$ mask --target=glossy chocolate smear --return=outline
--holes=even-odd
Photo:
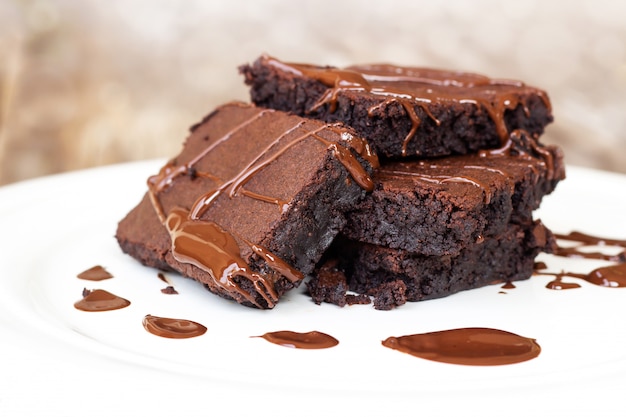
[[[626,264],[618,264],[610,266],[598,268],[594,270],[586,277],[586,281],[596,285],[607,287],[626,287]]]
[[[262,308],[253,295],[242,289],[236,281],[235,277],[244,277],[252,282],[257,293],[262,296],[267,306],[272,308],[278,299],[278,295],[274,289],[275,275],[257,273],[251,270],[248,264],[241,258],[239,245],[233,236],[218,225],[212,222],[188,219],[185,211],[181,209],[175,209],[170,212],[166,222],[166,226],[171,236],[172,242],[172,255],[180,262],[191,264],[207,272],[217,286],[229,293],[238,295],[257,307]],[[277,257],[265,255],[265,259],[269,266],[294,282],[302,278],[302,274]],[[256,253],[263,254],[263,249],[256,244],[251,247]]]
[[[541,349],[534,339],[524,337],[505,331],[487,328],[462,328],[457,329],[395,337],[390,337],[382,342],[383,346],[425,359],[440,362],[463,365],[484,366],[504,365],[522,362],[535,358],[540,354]]]
[[[331,336],[321,332],[315,331],[301,333],[290,331],[278,331],[274,332],[268,332],[261,336],[255,336],[260,337],[272,343],[283,346],[300,349],[323,349],[335,346],[339,343],[338,340]]]
[[[179,339],[191,338],[203,335],[207,330],[207,328],[201,324],[190,320],[182,319],[169,318],[147,315],[143,319],[142,323],[145,329],[154,335],[166,338]]]
[[[109,311],[124,308],[130,305],[130,301],[113,294],[105,290],[99,289],[89,291],[84,291],[84,298],[74,304],[75,308],[79,310],[90,312]]]
[[[97,265],[84,271],[78,274],[77,277],[84,280],[99,281],[108,279],[113,278],[113,275],[110,273],[103,267],[99,265]]]

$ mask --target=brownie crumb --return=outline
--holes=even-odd
[[[161,289],[161,292],[164,294],[175,294],[173,295],[179,294],[175,289],[173,286],[168,286],[165,288]]]
[[[336,260],[331,260],[326,262],[319,268],[317,272],[306,284],[309,293],[314,302],[319,305],[323,302],[330,303],[343,307],[347,303],[346,294],[348,287],[347,280],[344,272],[338,269]]]
[[[346,304],[351,305],[362,305],[369,304],[372,302],[370,297],[368,295],[364,294],[347,294],[346,297]]]
[[[407,300],[406,295],[406,284],[401,280],[395,280],[390,282],[384,283],[371,291],[371,295],[374,296],[374,308],[378,310],[390,310],[401,305],[405,304]]]

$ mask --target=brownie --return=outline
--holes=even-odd
[[[527,279],[532,275],[535,257],[540,252],[553,252],[556,244],[553,234],[538,220],[527,226],[512,224],[499,235],[466,246],[457,255],[441,256],[431,256],[350,240],[341,235],[336,239],[328,253],[337,260],[340,269],[345,273],[348,290],[363,294],[378,294],[382,291],[387,293],[387,305],[384,297],[379,297],[378,309],[389,309],[401,304],[405,301],[419,301],[444,297],[461,291],[497,283],[517,281]],[[314,276],[308,285],[317,285],[318,277]],[[402,291],[400,282],[404,283],[405,287]],[[326,288],[325,291],[331,292],[333,288]]]
[[[304,276],[310,273],[335,236],[346,224],[345,212],[353,208],[373,186],[370,176],[377,160],[364,142],[350,129],[269,109],[263,109],[247,104],[235,102],[221,106],[192,128],[180,154],[166,164],[159,173],[148,180],[148,191],[138,205],[119,223],[116,236],[122,250],[146,265],[161,269],[177,271],[204,284],[212,292],[247,306],[272,309],[282,294],[300,284]]]
[[[529,224],[532,220],[532,211],[539,207],[542,198],[553,191],[560,180],[564,178],[562,155],[559,148],[540,145],[524,134],[519,134],[507,153],[459,155],[419,161],[395,161],[384,164],[375,172],[373,178],[375,185],[374,191],[358,204],[356,209],[347,214],[348,222],[342,233],[351,239],[427,255],[456,255],[469,243],[500,234],[512,223]]]
[[[396,158],[408,156],[429,157],[474,153],[481,149],[499,148],[505,143],[511,131],[522,128],[532,135],[541,135],[546,125],[553,120],[550,101],[546,92],[518,81],[495,79],[476,74],[423,68],[395,66],[383,64],[353,66],[344,68],[282,62],[264,54],[251,64],[242,65],[239,69],[250,88],[251,100],[259,106],[278,109],[329,122],[342,122],[354,128],[358,134],[367,139],[380,158]]]

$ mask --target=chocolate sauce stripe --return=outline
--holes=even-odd
[[[430,103],[430,100],[418,100],[412,97],[407,97],[393,96],[387,98],[381,103],[369,108],[368,111],[368,116],[372,117],[375,116],[377,110],[381,109],[388,106],[392,103],[396,102],[402,106],[409,117],[412,124],[411,128],[405,137],[402,143],[402,155],[406,156],[409,143],[416,133],[421,123],[421,120],[417,114],[414,105],[417,104],[430,118],[438,127],[441,122],[434,116],[426,104]],[[370,92],[377,94],[375,88]]]

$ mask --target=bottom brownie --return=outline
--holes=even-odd
[[[535,257],[541,252],[553,252],[555,245],[555,240],[551,232],[539,221],[526,226],[512,224],[499,236],[485,239],[481,242],[465,248],[456,256],[429,256],[340,238],[336,240],[331,249],[331,256],[338,260],[336,269],[344,273],[346,278],[345,286],[348,290],[373,296],[375,308],[385,310],[393,308],[407,301],[419,301],[444,297],[465,290],[482,287],[491,284],[528,279],[532,275]],[[342,305],[335,289],[332,299],[324,299],[323,294],[329,294],[334,289],[324,288],[319,273],[307,285],[312,297],[318,303],[324,301]],[[331,285],[339,281],[334,280],[327,283]]]

